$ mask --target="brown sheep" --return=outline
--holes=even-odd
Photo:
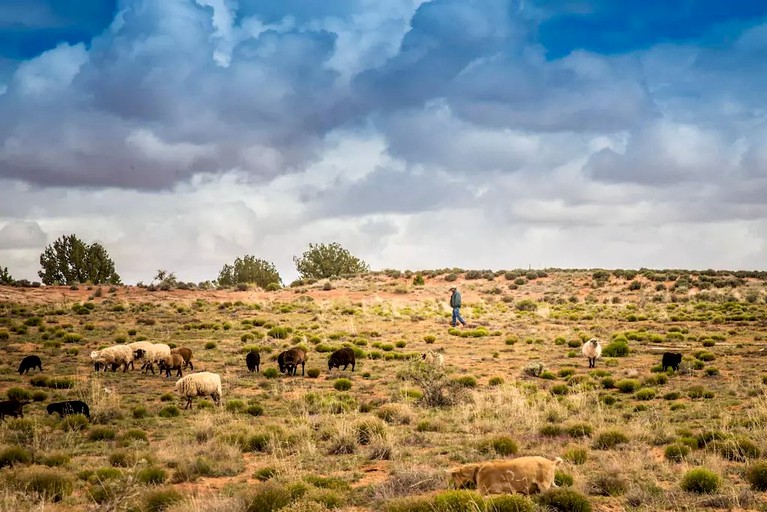
[[[184,361],[184,370],[188,366],[190,370],[194,371],[194,367],[192,361],[192,350],[188,348],[184,347],[177,348],[171,349],[171,354],[178,354],[182,356]]]
[[[182,368],[184,364],[184,358],[179,354],[171,354],[159,359],[158,361],[160,373],[161,375],[164,369],[166,377],[170,377],[171,370],[177,370],[176,376],[181,378],[182,374]]]
[[[302,376],[305,375],[305,363],[307,358],[306,353],[303,349],[297,348],[292,348],[281,353],[278,357],[278,364],[281,372],[290,375],[296,375],[297,371],[297,367],[300,363],[302,367]]]
[[[558,457],[553,460],[537,456],[526,456],[513,459],[494,460],[465,465],[449,470],[453,485],[457,488],[471,487],[476,486],[477,491],[482,494],[500,494],[517,492],[527,494],[546,491],[552,486],[556,487],[554,480],[556,468],[563,460]]]
[[[353,372],[355,367],[355,355],[353,349],[346,347],[337,350],[332,353],[328,360],[328,370],[330,371],[335,367],[341,368],[342,365],[344,372],[350,364]]]

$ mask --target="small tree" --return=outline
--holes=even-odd
[[[293,260],[302,279],[320,279],[334,277],[344,274],[357,274],[369,271],[369,266],[362,260],[354,256],[337,242],[329,244],[309,244],[309,248],[300,258],[295,256]]]
[[[7,285],[13,284],[14,280],[11,276],[7,268],[8,267],[0,267],[0,284]]]
[[[120,277],[115,271],[115,267],[105,248],[101,244],[95,243],[89,246],[73,234],[61,237],[45,248],[40,257],[40,263],[43,269],[37,273],[45,285],[83,283],[88,281],[94,284],[120,284]]]
[[[272,283],[282,284],[282,280],[279,273],[273,263],[265,260],[256,258],[251,255],[246,255],[242,258],[236,258],[233,265],[225,264],[219,274],[218,283],[221,286],[234,286],[238,284],[248,284],[253,283],[260,287],[265,289]]]

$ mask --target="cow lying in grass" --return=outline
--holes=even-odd
[[[449,470],[452,483],[456,488],[476,487],[477,491],[482,494],[495,494],[514,493],[531,494],[537,492],[543,492],[555,486],[554,481],[556,467],[564,461],[558,457],[553,460],[538,456],[526,456],[510,459],[493,460],[478,463],[468,464]]]

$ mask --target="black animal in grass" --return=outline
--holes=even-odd
[[[342,370],[345,371],[350,364],[353,372],[355,367],[355,355],[353,349],[346,347],[333,351],[328,360],[328,370],[330,371],[335,367],[341,368],[343,366]]]
[[[40,357],[36,355],[30,355],[23,358],[18,369],[18,374],[23,374],[28,373],[29,370],[37,368],[41,372],[43,371],[42,364]]]
[[[0,420],[4,421],[6,415],[7,416],[19,417],[23,418],[23,406],[31,402],[29,401],[20,401],[15,399],[11,399],[13,400],[0,401]]]
[[[305,375],[306,352],[302,349],[296,348],[292,348],[279,354],[278,361],[280,372],[290,375],[296,375],[298,365],[302,365],[302,375]]]
[[[665,352],[662,357],[662,363],[663,371],[666,371],[667,368],[672,368],[677,372],[682,361],[682,353]]]
[[[64,416],[76,414],[82,414],[90,419],[90,414],[88,405],[84,402],[79,400],[72,400],[70,401],[56,402],[48,405],[47,410],[48,414],[58,413],[63,418]]]
[[[260,354],[255,351],[250,351],[246,356],[246,364],[249,372],[259,372],[260,362]]]

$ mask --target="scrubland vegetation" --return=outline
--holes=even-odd
[[[0,288],[0,395],[29,401],[22,418],[7,417],[0,425],[0,510],[271,511],[471,511],[764,509],[767,484],[767,398],[767,333],[766,274],[743,272],[533,270],[503,272],[448,270],[417,272],[386,271],[333,280],[306,279],[268,292],[239,287],[214,290],[169,290],[116,286]],[[95,373],[88,353],[105,346],[143,340],[193,349],[195,370],[220,373],[224,389],[221,408],[206,399],[195,399],[193,410],[185,410],[171,378],[134,371]],[[534,496],[480,496],[473,490],[448,490],[445,470],[460,464],[522,454],[564,458],[555,480],[559,488]],[[287,376],[277,371],[276,354],[295,345],[307,350],[306,376]],[[91,417],[46,415],[48,402],[77,399],[89,403]],[[449,328],[448,287],[457,285],[462,291],[467,328]],[[327,370],[328,353],[345,346],[355,350],[356,371]],[[590,370],[580,344],[593,337],[603,344],[602,356]],[[44,371],[19,376],[18,363],[29,353],[42,357]],[[684,354],[679,372],[663,371],[659,363],[665,350]],[[254,349],[261,354],[261,373],[248,373],[244,356]],[[420,353],[430,350],[444,354],[443,367],[421,363]]]

